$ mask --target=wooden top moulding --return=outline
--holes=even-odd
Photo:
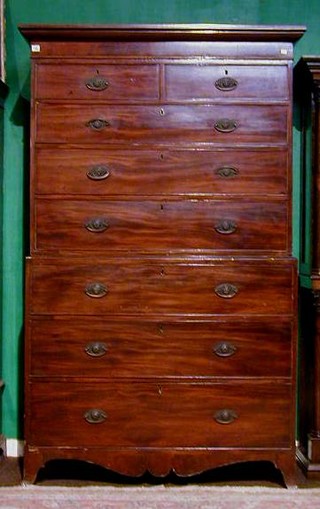
[[[277,25],[233,25],[225,24],[221,25],[215,24],[157,24],[137,25],[133,24],[123,25],[76,25],[20,24],[19,28],[24,37],[29,40],[89,40],[93,41],[104,40],[135,40],[146,41],[175,40],[206,41],[272,41],[293,42],[299,39],[307,29],[303,26],[289,25],[285,26]]]

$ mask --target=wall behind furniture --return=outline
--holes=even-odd
[[[240,0],[99,0],[86,1],[76,0],[7,0],[6,13],[7,43],[7,81],[10,88],[10,94],[7,100],[5,119],[5,153],[3,183],[3,277],[2,308],[3,316],[2,339],[2,372],[6,385],[3,396],[3,413],[2,432],[9,438],[22,438],[23,366],[22,360],[23,338],[23,280],[24,258],[28,250],[27,232],[28,204],[27,188],[28,176],[28,134],[30,74],[29,48],[17,29],[18,23],[58,23],[62,24],[85,23],[219,23],[242,24],[301,24],[307,26],[307,33],[296,45],[296,60],[303,54],[313,54],[320,53],[319,25],[320,21],[320,0]],[[299,228],[298,224],[300,200],[299,195],[299,139],[295,132],[294,165],[294,254],[299,255]]]

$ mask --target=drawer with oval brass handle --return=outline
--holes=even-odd
[[[84,225],[86,229],[90,232],[97,233],[99,233],[103,232],[108,229],[109,225],[108,221],[104,218],[102,218],[96,217],[98,218],[93,218],[87,221]]]
[[[217,120],[214,124],[214,128],[219,132],[226,133],[230,133],[236,130],[238,126],[236,121],[232,119],[225,118]]]
[[[90,297],[93,298],[101,298],[108,294],[108,288],[103,284],[98,282],[94,282],[86,285],[85,290],[85,294]]]
[[[94,91],[102,91],[108,88],[109,84],[109,82],[103,77],[99,75],[95,75],[87,80],[85,83],[85,85],[89,90]]]
[[[224,235],[228,235],[234,233],[237,229],[237,225],[235,221],[231,220],[223,220],[216,224],[216,226],[214,228],[217,233]]]
[[[221,409],[214,413],[214,420],[219,424],[230,424],[234,422],[238,417],[237,413],[233,410],[231,409]]]
[[[92,167],[87,171],[87,177],[92,180],[98,181],[107,179],[110,175],[111,173],[108,167],[104,165],[96,165]]]
[[[233,344],[227,341],[223,341],[215,344],[212,349],[215,354],[219,357],[230,357],[234,355],[236,353],[237,349]]]
[[[238,292],[238,288],[233,284],[229,283],[222,283],[218,285],[217,285],[214,290],[217,296],[227,299],[235,297],[235,296]]]
[[[110,126],[110,124],[107,120],[99,118],[95,118],[97,119],[92,119],[87,122],[86,125],[86,126],[95,131],[100,131],[104,129],[105,128]]]
[[[196,144],[211,144],[214,140],[224,142],[233,140],[241,144],[265,144],[277,144],[285,148],[287,128],[287,105],[283,103],[278,105],[262,104],[252,104],[246,106],[242,104],[167,104],[163,110],[165,115],[159,115],[160,111],[159,106],[152,104],[111,104],[107,106],[93,105],[86,103],[81,103],[81,108],[74,103],[63,106],[63,114],[59,103],[40,103],[37,109],[37,125],[42,126],[37,131],[37,143],[49,143],[74,144],[80,146],[88,142],[88,131],[97,135],[106,136],[108,142],[116,145],[120,143],[127,149],[140,140],[141,147],[169,146],[174,147],[180,145],[185,147]],[[229,149],[228,154],[233,157],[233,153]]]
[[[87,344],[84,349],[86,354],[90,356],[91,357],[101,357],[105,355],[107,353],[108,349],[107,344],[103,342],[95,341]]]
[[[96,424],[103,423],[107,418],[107,414],[103,410],[94,408],[86,411],[83,416],[86,421],[90,424]]]

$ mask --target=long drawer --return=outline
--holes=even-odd
[[[249,314],[291,314],[295,308],[293,283],[295,272],[295,264],[277,259],[264,261],[225,261],[221,259],[206,262],[197,260],[174,261],[165,258],[152,260],[123,258],[119,257],[103,261],[93,258],[86,260],[61,258],[53,260],[34,260],[30,268],[30,309],[33,314],[44,314],[101,315],[105,313],[123,315],[138,313],[145,316],[154,313],[181,314]]]
[[[293,347],[292,335],[293,331],[293,324],[291,320],[282,318],[251,320],[194,320],[188,319],[172,321],[164,319],[115,321],[94,319],[72,318],[67,319],[37,317],[28,322],[28,336],[30,336],[30,375],[34,377],[83,377],[118,378],[195,377],[199,379],[207,377],[240,377],[244,378],[261,377],[277,377],[290,378],[292,369],[291,362]]]
[[[103,149],[99,147],[80,149],[59,147],[37,146],[35,154],[36,173],[35,178],[35,192],[40,194],[97,195],[187,195],[238,194],[255,195],[284,194],[288,193],[287,158],[287,150],[261,149],[231,150],[127,150]]]
[[[28,438],[29,445],[44,446],[61,446],[162,447],[202,447],[206,448],[237,447],[288,447],[292,445],[292,436],[291,423],[294,415],[291,386],[278,383],[227,383],[223,384],[185,383],[131,383],[75,383],[69,382],[31,383],[28,413],[32,416]]]
[[[37,103],[36,112],[36,141],[47,143],[104,143],[129,142],[138,144],[149,143],[186,143],[190,144],[203,143],[229,143],[233,145],[237,143],[273,143],[282,146],[287,145],[288,109],[286,105],[193,105],[146,105],[142,106],[126,105],[90,105],[84,104],[80,106],[63,104],[49,104]]]
[[[255,250],[271,252],[272,251],[288,251],[288,205],[286,201],[261,201],[198,200],[129,201],[81,200],[54,200],[41,198],[35,202],[35,236],[34,243],[36,251],[53,251],[57,250],[80,251],[110,251],[114,249],[136,250],[154,251],[178,249],[206,249],[218,251],[246,251]]]

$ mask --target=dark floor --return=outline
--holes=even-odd
[[[251,486],[284,487],[281,473],[270,463],[264,462],[241,464],[218,468],[205,473],[187,478],[180,478],[175,475],[171,474],[165,478],[155,478],[147,474],[137,479],[123,476],[109,471],[96,465],[78,461],[50,461],[47,466],[39,471],[36,483],[43,485],[75,486],[94,485],[110,485],[123,486],[164,484],[174,486],[180,486],[188,484],[218,485],[225,484],[237,486],[241,485]],[[13,486],[20,485],[22,481],[22,459],[8,458],[2,456],[0,460],[0,486]],[[316,487],[320,489],[320,480],[306,480],[302,473],[298,483],[300,488]]]

